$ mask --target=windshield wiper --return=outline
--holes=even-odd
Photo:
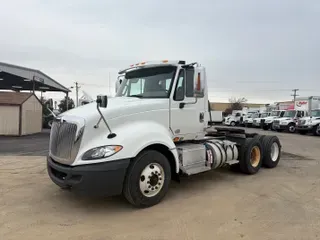
[[[142,98],[144,97],[140,94],[136,94],[138,95],[131,95],[128,97],[133,97]]]

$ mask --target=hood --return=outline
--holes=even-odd
[[[169,99],[165,98],[161,99],[149,99],[151,98],[146,99],[131,97],[114,97],[112,98],[108,98],[108,103],[107,108],[100,108],[100,110],[107,120],[113,119],[114,118],[153,110],[168,109],[169,103]],[[88,120],[95,118],[99,118],[99,114],[97,110],[97,106],[96,101],[88,104],[72,109],[61,114],[58,116],[66,116],[79,117]]]
[[[292,118],[286,117],[282,117],[281,118],[277,118],[274,120],[286,121],[294,119]]]
[[[268,120],[271,120],[276,119],[279,117],[277,116],[269,116],[262,119]]]

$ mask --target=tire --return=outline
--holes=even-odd
[[[269,130],[270,129],[270,125],[263,125],[262,128],[264,130]]]
[[[287,131],[290,133],[295,133],[296,129],[296,125],[294,123],[290,123],[287,127]]]
[[[233,120],[230,124],[230,126],[233,126],[233,128],[236,124]]]
[[[168,190],[171,179],[171,169],[170,164],[167,158],[161,153],[157,151],[153,150],[146,150],[139,154],[132,162],[129,167],[125,178],[123,190],[123,194],[129,203],[138,208],[145,208],[150,207],[159,203],[165,196]],[[158,191],[158,184],[161,187]],[[154,182],[150,183],[149,179],[150,179]]]
[[[276,129],[277,132],[283,132],[283,129]]]
[[[254,137],[255,138],[249,138],[245,140],[241,150],[241,158],[239,162],[240,169],[242,173],[253,175],[251,174],[255,174],[260,170],[262,163],[262,154],[261,156],[262,151],[262,147],[260,142],[258,138]]]
[[[298,130],[298,133],[302,135],[306,135],[307,133],[307,131],[302,130]]]
[[[262,162],[264,167],[269,168],[273,168],[277,166],[280,160],[281,156],[281,145],[278,137],[276,136],[265,136],[262,141],[263,151],[263,158]]]
[[[320,136],[320,134],[319,123],[318,125],[314,126],[312,130],[313,135],[316,136]]]

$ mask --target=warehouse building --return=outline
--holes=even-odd
[[[42,128],[42,105],[40,101],[35,94],[31,93],[13,92],[0,92],[0,135],[20,136],[25,135],[37,133],[41,132]]]

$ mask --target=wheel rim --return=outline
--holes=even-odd
[[[278,144],[275,141],[271,146],[271,150],[270,155],[271,159],[273,162],[277,161],[278,157],[280,153],[280,149]]]
[[[258,166],[261,159],[261,155],[260,148],[258,146],[254,146],[251,151],[250,156],[250,160],[251,164],[253,167],[257,167]]]
[[[293,125],[292,124],[289,128],[289,129],[290,132],[294,132],[295,130],[295,126]]]
[[[320,126],[318,126],[316,130],[316,134],[319,135],[320,135]]]
[[[235,126],[235,123],[233,122],[231,122],[231,126]]]
[[[164,184],[165,174],[163,169],[162,166],[156,163],[151,163],[145,167],[141,173],[139,181],[140,190],[142,194],[146,197],[152,197],[158,194],[161,190]]]

